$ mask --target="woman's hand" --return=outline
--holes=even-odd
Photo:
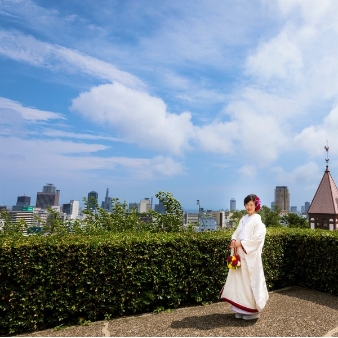
[[[237,248],[242,246],[240,245],[242,245],[240,241],[236,241],[234,238],[233,240],[231,240],[229,247],[232,248]]]

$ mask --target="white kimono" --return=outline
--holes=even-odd
[[[253,314],[263,310],[269,297],[266,285],[261,256],[265,238],[266,226],[262,223],[260,214],[254,214],[250,216],[246,215],[242,217],[237,228],[231,238],[242,242],[242,247],[237,248],[237,254],[239,254],[241,262],[241,266],[237,270],[230,269],[224,286],[221,291],[221,299],[230,303],[233,311],[245,314]]]

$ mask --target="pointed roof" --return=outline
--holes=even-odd
[[[327,166],[322,179],[316,192],[314,197],[308,210],[308,214],[334,214],[338,215],[338,189],[329,171]]]

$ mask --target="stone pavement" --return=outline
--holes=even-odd
[[[22,337],[125,337],[176,336],[203,337],[210,336],[215,337],[234,336],[239,337],[258,336],[285,337],[297,336],[308,337],[338,337],[338,297],[323,293],[298,287],[291,287],[268,293],[270,297],[266,307],[258,320],[246,321],[242,319],[235,319],[234,314],[230,310],[229,304],[222,302],[214,303],[210,305],[181,308],[168,312],[154,313],[118,318],[110,320],[91,323],[87,326],[73,326],[58,330],[53,329],[18,335]]]

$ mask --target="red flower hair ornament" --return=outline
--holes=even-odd
[[[254,201],[255,207],[255,211],[259,211],[261,207],[261,202],[258,196],[256,196]]]

